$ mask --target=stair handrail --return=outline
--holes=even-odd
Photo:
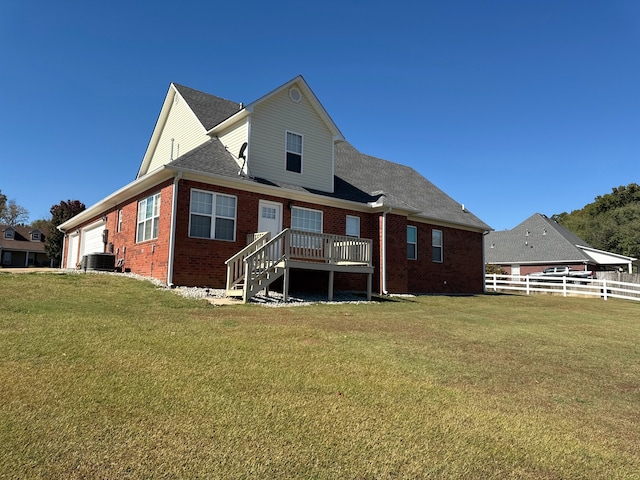
[[[258,232],[255,236],[253,241],[226,261],[224,262],[227,266],[227,280],[226,289],[230,290],[244,278],[245,274],[245,258],[260,248],[270,240],[270,232]]]

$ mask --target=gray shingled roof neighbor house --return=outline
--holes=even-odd
[[[487,263],[496,264],[506,264],[587,263],[591,259],[577,246],[590,247],[587,243],[556,222],[537,212],[526,220],[511,230],[491,232],[485,236],[485,258]]]
[[[485,262],[489,264],[502,265],[548,265],[555,264],[578,265],[597,265],[601,268],[608,269],[626,267],[630,274],[636,258],[596,249],[558,223],[542,214],[537,213],[532,216],[511,230],[491,232],[484,236]]]

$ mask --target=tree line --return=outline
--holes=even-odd
[[[634,182],[628,185],[613,188],[611,193],[596,197],[595,201],[578,210],[556,214],[552,218],[582,239],[594,248],[631,257],[640,258],[640,186]]]

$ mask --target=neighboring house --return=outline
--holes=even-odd
[[[485,236],[485,260],[487,264],[500,266],[510,275],[527,275],[553,266],[564,265],[581,270],[592,270],[596,271],[625,269],[631,274],[633,262],[638,259],[595,249],[555,221],[548,218],[544,215],[536,213],[511,230],[503,231],[492,231]]]
[[[248,297],[278,277],[286,296],[289,285],[317,289],[337,289],[389,293],[483,293],[482,234],[491,228],[410,167],[362,154],[349,144],[304,79],[300,75],[246,106],[176,84],[171,83],[136,179],[58,227],[66,233],[63,267],[74,268],[88,253],[105,251],[114,253],[116,264],[134,273],[153,277],[171,285],[221,287]]]
[[[0,267],[20,267],[39,266],[50,267],[50,261],[45,250],[45,237],[41,230],[20,226],[16,226],[0,225]]]

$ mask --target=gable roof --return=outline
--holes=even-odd
[[[588,263],[591,259],[577,246],[592,247],[558,223],[539,213],[536,213],[511,230],[491,232],[485,236],[485,259],[487,263],[498,264],[532,264],[555,263]]]
[[[488,225],[471,213],[413,169],[393,162],[362,154],[347,142],[337,142],[335,148],[335,161],[334,192],[330,193],[260,178],[241,176],[237,162],[216,137],[168,164],[167,168],[181,171],[201,174],[272,187],[293,192],[308,193],[334,199],[360,203],[368,207],[389,207],[402,210],[416,217],[481,230],[491,230]]]
[[[37,252],[41,253],[45,252],[44,233],[39,229],[35,229],[30,227],[18,226],[0,225],[0,249],[4,250]],[[5,231],[9,229],[14,230],[14,237],[11,239],[5,239]],[[40,240],[31,240],[31,234],[34,232],[40,232]]]
[[[187,103],[202,125],[208,131],[242,109],[242,104],[228,100],[175,83],[172,83],[174,87]]]

